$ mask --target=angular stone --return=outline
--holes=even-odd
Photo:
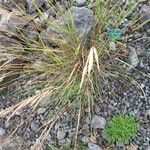
[[[133,47],[130,46],[128,47],[130,51],[129,58],[130,63],[132,67],[137,67],[139,63],[140,62],[138,57],[137,54],[136,49]]]
[[[2,34],[0,34],[0,47],[20,47],[21,49],[21,44],[16,40],[10,37],[6,36]]]
[[[89,142],[88,144],[88,148],[90,148],[87,150],[103,150],[100,146],[94,143]]]
[[[5,128],[9,128],[10,127],[10,123],[11,122],[7,121],[5,123]]]
[[[86,2],[86,0],[74,0],[75,5],[74,3],[74,5],[78,7],[84,6]]]
[[[6,130],[2,128],[0,128],[0,136],[4,136],[6,134]]]
[[[142,23],[149,21],[150,23],[150,6],[149,6],[145,4],[145,5],[142,6],[140,10],[142,16],[141,20],[141,24]]]
[[[92,119],[91,124],[92,124],[92,128],[95,129],[104,129],[106,122],[106,121],[103,117],[95,115]]]
[[[147,5],[146,4],[142,5],[142,6],[140,10],[140,11],[142,14],[149,13],[150,13],[150,7]]]
[[[39,115],[45,113],[46,109],[47,108],[38,108],[37,111],[38,116]]]
[[[84,143],[82,144],[87,144],[89,141],[89,137],[85,136],[81,138],[81,141]]]
[[[58,19],[52,22],[52,27],[48,28],[48,34],[56,38],[61,39],[69,40],[71,37],[71,32],[76,32],[73,34],[77,34],[77,36],[83,40],[83,39],[88,37],[90,34],[92,30],[93,26],[93,21],[94,19],[93,14],[91,10],[85,7],[77,7],[73,6],[62,16]],[[69,22],[70,24],[68,17],[70,13],[71,13],[74,23],[73,23],[75,28],[73,29],[76,31],[73,31],[69,32],[68,27]],[[44,41],[47,43],[52,44],[50,43],[56,42],[47,35],[42,34],[44,35],[42,35]],[[65,32],[64,30],[65,28]]]
[[[31,124],[31,128],[33,131],[37,131],[39,129],[39,125],[37,123],[33,122]]]
[[[18,15],[14,13],[4,9],[5,8],[0,7],[0,17],[1,15],[0,24],[0,29],[1,27],[4,31],[11,32],[17,32],[19,28],[20,29],[23,28],[26,24],[27,26],[27,22],[19,13]]]
[[[85,7],[71,7],[70,10],[73,16],[75,27],[76,31],[79,36],[88,35],[91,30],[92,30],[93,26],[93,14],[91,10]],[[66,15],[63,20],[64,20],[64,23],[62,24],[67,25],[68,18],[67,15]]]
[[[0,4],[1,4],[10,8],[10,9],[15,8],[16,10],[16,5],[14,4],[16,4],[23,10],[25,10],[25,0],[0,0]]]
[[[64,131],[59,131],[58,129],[57,136],[58,140],[61,140],[65,138],[66,134],[66,132]]]
[[[27,26],[27,21],[22,17],[13,15],[11,16],[10,17],[8,21],[7,28],[8,30],[12,30],[12,31],[16,32],[19,30],[17,29],[22,29],[26,24]]]
[[[33,0],[26,0],[28,11],[28,13],[31,13],[35,11],[36,9],[36,8],[33,2],[31,1]],[[35,3],[36,5],[41,6],[44,4],[44,0],[36,0]]]
[[[150,21],[150,14],[146,14],[148,15],[144,15],[141,19],[141,23],[143,23],[149,21]]]
[[[109,47],[110,51],[116,52],[115,51],[117,50],[116,45],[114,41],[113,41],[109,43]]]

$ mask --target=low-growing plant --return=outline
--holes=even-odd
[[[103,135],[106,140],[110,142],[124,142],[128,141],[133,138],[134,138],[138,130],[139,126],[139,125],[135,117],[130,115],[120,114],[115,116],[109,121],[108,122],[104,130],[103,131]]]

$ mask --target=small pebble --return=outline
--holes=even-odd
[[[76,0],[74,1],[76,5],[76,6],[80,7],[85,5],[86,1],[87,0]]]
[[[89,142],[88,145],[89,150],[102,150],[102,149],[99,145]]]
[[[38,108],[37,111],[38,116],[39,115],[45,113],[46,109],[47,108]]]
[[[116,46],[115,41],[114,43],[113,41],[109,43],[109,50],[114,52],[115,50],[116,52]]]
[[[6,130],[2,128],[0,128],[0,136],[4,136],[6,134]]]
[[[33,131],[37,131],[39,128],[38,124],[33,122],[31,124],[31,128]]]
[[[106,119],[103,118],[103,117],[95,115],[92,119],[91,124],[92,124],[92,128],[96,129],[100,128],[98,129],[104,129],[106,123]]]
[[[58,129],[57,136],[58,140],[61,140],[65,138],[66,134],[66,132],[64,131],[59,131]]]
[[[82,144],[87,144],[89,141],[89,137],[85,136],[81,138],[81,141],[84,143]]]

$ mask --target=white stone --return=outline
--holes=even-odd
[[[47,108],[38,108],[37,111],[38,116],[39,115],[45,113],[46,109]]]
[[[83,6],[86,2],[86,0],[75,0],[77,6]]]
[[[88,136],[84,136],[83,138],[82,136],[81,142],[82,140],[83,144],[87,144],[89,141],[89,137]]]
[[[113,41],[109,43],[109,47],[110,51],[116,51],[116,46],[115,41],[114,43]]]
[[[66,134],[66,133],[67,132],[63,131],[58,130],[57,135],[58,140],[61,140],[65,138]]]
[[[95,115],[92,119],[92,123],[91,121],[92,127],[94,129],[104,129],[106,122],[106,121],[103,117]]]
[[[4,136],[6,134],[6,130],[2,128],[0,128],[0,136]]]
[[[130,48],[129,46],[130,52],[129,56],[130,62],[132,67],[137,67],[139,63],[140,62],[138,57],[137,54],[136,49],[135,48],[130,46]]]

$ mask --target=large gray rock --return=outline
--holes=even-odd
[[[68,28],[68,24],[70,23],[68,18],[69,14],[71,14],[74,22],[75,29],[74,33],[75,32],[79,38],[83,39],[87,38],[90,34],[92,30],[93,26],[93,19],[94,21],[93,12],[91,10],[85,7],[78,7],[72,6],[65,14],[55,21],[53,21],[52,25],[53,26],[48,28],[48,32],[50,35],[59,39],[65,39],[67,40],[71,38],[71,33]],[[52,42],[52,40],[49,36],[42,33],[43,40],[47,43],[51,44]]]
[[[92,124],[92,128],[95,129],[104,129],[106,122],[105,118],[104,118],[100,116],[95,115],[92,119],[91,124]]]
[[[74,6],[73,8],[72,6],[68,12],[67,11],[65,15],[55,22],[58,23],[58,24],[63,26],[66,27],[68,26],[68,17],[70,11],[73,17],[75,28],[76,31],[79,36],[88,35],[91,30],[92,30],[93,26],[93,14],[91,10],[85,7],[76,7]]]

